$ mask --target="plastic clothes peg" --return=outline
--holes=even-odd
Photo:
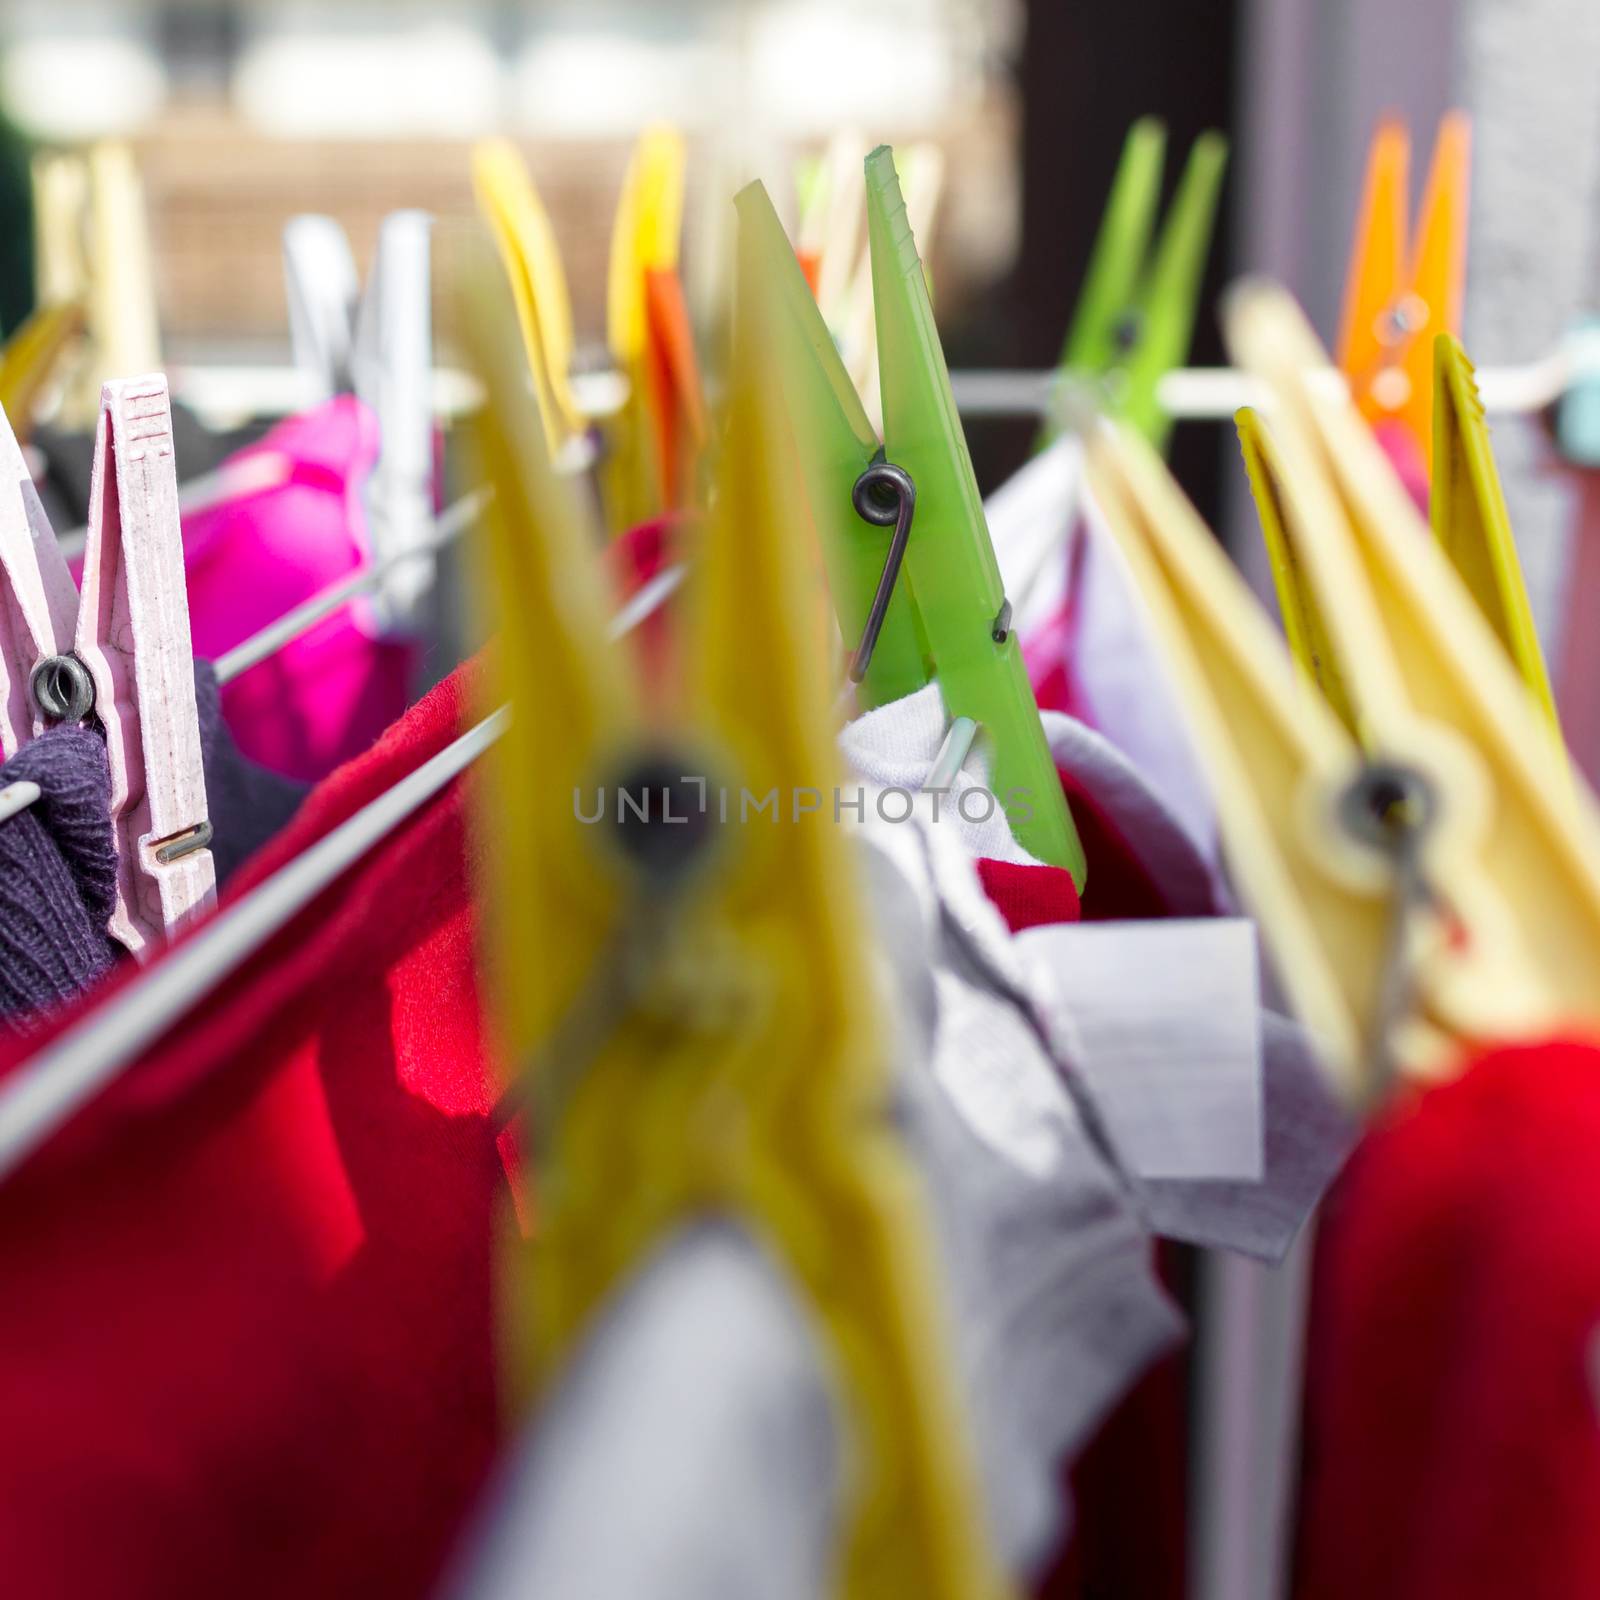
[[[1459,343],[1446,333],[1434,340],[1433,470],[1429,510],[1433,533],[1485,616],[1558,740],[1560,731],[1555,702],[1532,613],[1473,367]]]
[[[567,441],[582,430],[583,421],[569,383],[575,338],[568,285],[553,226],[521,155],[508,140],[496,138],[475,145],[472,155],[473,182],[478,204],[488,224],[512,288],[522,339],[550,451],[557,455]]]
[[[1394,120],[1382,123],[1370,146],[1364,191],[1346,281],[1338,360],[1360,413],[1379,430],[1397,429],[1400,446],[1420,462],[1425,476],[1432,458],[1432,339],[1441,333],[1459,334],[1465,287],[1471,137],[1470,120],[1463,112],[1451,112],[1441,120],[1416,231],[1408,241],[1410,135]]]
[[[8,420],[0,413],[0,757],[8,758],[47,725],[33,692],[33,675],[43,661],[67,655],[72,649],[79,603],[79,595]]]
[[[836,770],[827,668],[804,621],[805,555],[787,482],[763,307],[741,291],[718,495],[690,582],[682,696],[648,736],[623,656],[605,646],[605,592],[582,521],[551,471],[481,270],[465,278],[469,337],[490,397],[480,421],[480,451],[493,486],[489,586],[500,619],[494,658],[514,711],[483,820],[497,846],[491,893],[497,1000],[509,1059],[523,1065],[537,1158],[531,1175],[540,1222],[527,1258],[536,1376],[547,1385],[568,1365],[603,1306],[680,1226],[719,1214],[747,1228],[790,1275],[833,1362],[853,1448],[849,1495],[839,1512],[838,1594],[976,1600],[1003,1592],[986,1544],[967,1436],[936,1301],[933,1253],[919,1194],[895,1132],[861,901],[848,840],[826,807],[792,809],[790,795],[827,792]],[[781,795],[774,821],[739,817],[743,795]],[[597,787],[619,798],[590,824],[580,819]]]
[[[1157,396],[1161,377],[1184,361],[1190,345],[1227,157],[1227,141],[1214,131],[1200,135],[1192,148],[1153,255],[1149,250],[1160,194],[1167,132],[1158,118],[1142,118],[1129,131],[1061,359],[1062,376],[1069,380],[1091,379],[1100,386],[1107,411],[1127,420],[1161,449],[1171,429],[1171,420],[1160,408]],[[1040,442],[1046,442],[1060,430],[1047,427]]]
[[[1527,689],[1474,599],[1427,530],[1391,465],[1350,401],[1318,381],[1325,357],[1299,310],[1281,290],[1253,284],[1231,297],[1224,323],[1236,361],[1267,384],[1273,397],[1274,493],[1349,700],[1358,742],[1374,760],[1408,766],[1426,777],[1440,812],[1434,855],[1426,865],[1428,917],[1449,927],[1423,983],[1430,1014],[1456,1039],[1524,1036],[1550,1027],[1591,1026],[1600,1015],[1600,831],[1591,797],[1571,782],[1547,718],[1529,715]]]
[[[36,309],[9,338],[0,354],[0,409],[9,420],[18,442],[26,442],[37,399],[60,365],[63,356],[85,328],[85,313],[81,300],[45,304]]]
[[[1018,840],[1040,860],[1067,868],[1081,886],[1085,860],[1055,773],[1010,616],[937,332],[923,268],[908,224],[890,149],[881,145],[866,161],[868,213],[887,455],[916,486],[917,504],[903,566],[949,715],[971,717],[994,742],[993,790],[1009,810]],[[1026,818],[1011,813],[1011,797],[1022,797]]]
[[[614,531],[636,525],[671,508],[666,499],[666,453],[669,424],[658,411],[650,374],[654,355],[647,286],[649,273],[675,271],[678,265],[685,178],[685,150],[681,136],[670,128],[653,128],[641,135],[625,177],[614,224],[608,272],[607,337],[613,359],[630,386],[628,398],[606,424],[608,449],[600,471],[608,522]]]
[[[118,868],[117,899],[109,931],[141,958],[210,909],[216,896],[214,867],[208,847],[211,833],[199,737],[170,412],[165,377],[154,375],[105,384],[97,430],[82,592],[74,651],[93,681],[93,708],[105,731],[112,778],[111,810]]]

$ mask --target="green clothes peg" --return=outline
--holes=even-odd
[[[1163,175],[1167,131],[1159,119],[1143,118],[1130,128],[1062,356],[1062,377],[1099,382],[1107,410],[1134,426],[1159,449],[1165,444],[1172,424],[1157,400],[1160,378],[1184,361],[1190,345],[1227,154],[1226,140],[1214,131],[1201,135],[1192,149],[1153,255],[1148,257]],[[1040,444],[1047,443],[1060,430],[1052,423],[1042,432]]]
[[[858,478],[881,453],[879,442],[766,189],[757,181],[736,195],[742,281],[768,283],[779,324],[774,341],[782,367],[783,390],[801,468],[800,480],[819,539],[840,631],[852,650],[862,636],[892,540],[888,529],[863,520],[853,507],[853,489]],[[933,680],[932,664],[906,584],[896,584],[858,694],[865,705],[876,706],[911,694]]]
[[[993,790],[1006,808],[1019,842],[1042,861],[1068,868],[1081,887],[1085,858],[1066,806],[1014,631],[935,324],[923,268],[907,220],[891,149],[880,145],[866,162],[868,224],[887,459],[907,471],[917,488],[916,510],[905,558],[905,574],[950,716],[968,716],[990,735],[994,750]],[[1023,804],[1012,809],[1012,795],[1023,796]]]
[[[1086,862],[1057,777],[1014,633],[933,317],[926,279],[908,223],[891,150],[880,146],[866,162],[868,223],[885,433],[884,449],[878,444],[765,191],[756,183],[740,193],[741,249],[755,252],[782,308],[778,351],[805,492],[821,539],[841,632],[854,647],[873,607],[892,541],[887,527],[863,519],[854,508],[857,480],[876,460],[901,468],[914,485],[915,501],[904,556],[860,690],[865,704],[878,705],[938,679],[948,714],[973,718],[993,745],[992,791],[1023,847],[1048,864],[1066,867],[1081,889]]]

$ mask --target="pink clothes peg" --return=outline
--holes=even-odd
[[[231,457],[227,467],[248,467],[257,457],[280,456],[290,464],[286,476],[265,475],[263,488],[189,515],[183,527],[195,653],[214,659],[371,559],[362,489],[378,458],[379,436],[374,413],[353,396],[343,395],[275,427],[261,442]],[[419,645],[407,637],[381,637],[371,602],[358,599],[223,688],[222,712],[243,754],[275,772],[314,781],[368,747],[406,709]]]
[[[92,706],[106,734],[112,786],[111,812],[118,867],[117,896],[109,931],[137,956],[145,956],[212,908],[216,895],[210,824],[201,753],[167,380],[160,374],[104,384],[97,428],[82,590],[74,651],[93,684]],[[83,715],[63,702],[55,711]],[[67,690],[69,674],[52,691]]]
[[[79,596],[8,420],[0,411],[0,758],[8,759],[45,726],[31,688],[32,675],[41,662],[71,651]]]

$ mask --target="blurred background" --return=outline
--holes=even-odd
[[[693,155],[686,269],[694,274],[695,215],[751,173],[773,178],[843,125],[876,140],[932,139],[945,155],[943,198],[928,252],[951,365],[1045,367],[1055,361],[1122,138],[1136,115],[1163,115],[1178,153],[1206,126],[1227,131],[1234,147],[1210,290],[1242,270],[1265,270],[1289,283],[1332,337],[1366,143],[1381,112],[1401,112],[1425,156],[1439,113],[1456,104],[1475,114],[1476,147],[1466,344],[1480,364],[1533,362],[1595,298],[1600,269],[1600,6],[1593,0],[879,0],[152,0],[7,0],[0,18],[0,103],[14,131],[4,173],[10,215],[26,205],[27,151],[117,135],[132,142],[148,200],[164,356],[172,364],[287,359],[280,230],[295,211],[327,211],[345,222],[361,258],[383,213],[412,204],[449,218],[473,213],[466,149],[483,132],[506,131],[522,142],[560,238],[581,333],[601,335],[605,253],[619,179],[633,134],[650,119],[672,120],[711,155]],[[1503,429],[1502,457],[1537,608],[1546,612],[1562,566],[1563,484],[1541,471],[1538,429]],[[1203,508],[1225,523],[1226,429],[1189,426],[1176,439],[1175,465]],[[973,427],[974,453],[986,488],[1023,458],[1033,425],[989,420]],[[32,296],[27,231],[8,225],[0,242],[0,324],[13,326]],[[1197,335],[1196,362],[1221,360],[1210,293]]]

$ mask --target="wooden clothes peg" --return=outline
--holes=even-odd
[[[137,956],[146,956],[214,906],[216,873],[208,845],[212,835],[201,754],[170,411],[165,377],[157,375],[105,384],[96,438],[82,591],[74,651],[92,679],[94,710],[106,733],[112,783],[111,807],[119,886],[110,931]]]
[[[1388,119],[1379,128],[1370,147],[1364,189],[1346,278],[1338,360],[1360,413],[1376,427],[1395,428],[1426,476],[1431,460],[1432,339],[1440,333],[1459,335],[1465,288],[1471,133],[1469,117],[1454,111],[1441,120],[1415,234],[1408,234],[1410,135],[1401,123]]]
[[[493,659],[514,711],[483,821],[494,852],[490,917],[497,1006],[508,1057],[526,1073],[539,1227],[528,1250],[537,1379],[548,1384],[568,1365],[602,1307],[679,1227],[719,1214],[749,1229],[791,1275],[833,1360],[854,1449],[848,1499],[840,1509],[837,1593],[855,1597],[913,1594],[964,1600],[1001,1593],[975,1496],[976,1478],[936,1300],[931,1236],[893,1122],[860,895],[848,842],[827,808],[793,807],[791,795],[827,793],[837,774],[827,668],[804,617],[806,557],[795,514],[760,285],[742,273],[719,490],[690,582],[681,692],[666,719],[651,715],[623,657],[604,646],[605,596],[588,531],[549,464],[496,303],[494,275],[480,265],[464,277],[464,316],[489,396],[478,440],[493,492],[487,585],[499,618]],[[743,796],[778,796],[777,824],[742,817]],[[583,821],[598,786],[605,815]]]

